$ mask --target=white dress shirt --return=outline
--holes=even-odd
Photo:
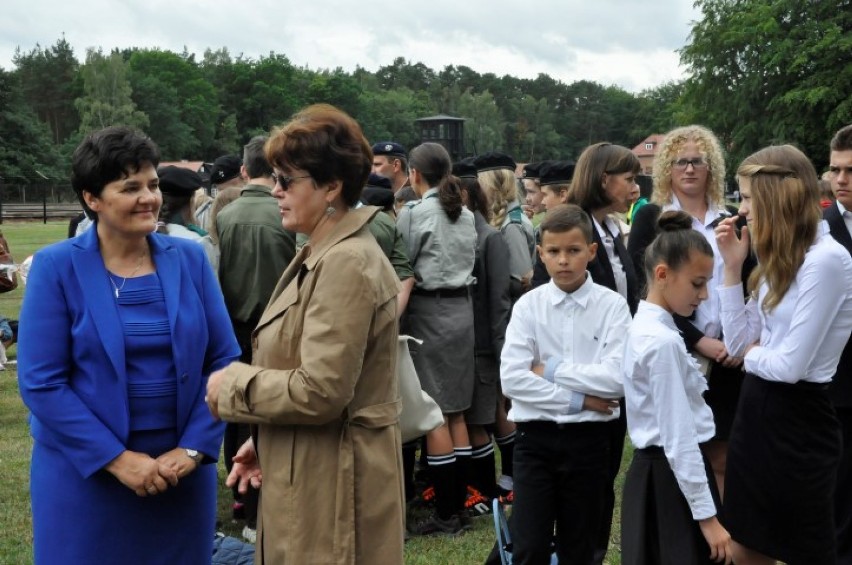
[[[715,235],[715,227],[712,223],[722,215],[729,215],[723,205],[709,205],[703,221],[691,216],[693,229],[701,234],[707,241],[713,250],[714,258],[713,276],[708,282],[709,289],[708,298],[700,303],[696,311],[693,325],[708,337],[718,339],[721,335],[721,316],[720,311],[721,307],[719,297],[714,289],[724,283],[724,262],[719,251]],[[663,207],[662,211],[677,210],[683,210],[679,201],[673,194],[671,203]]]
[[[524,294],[515,305],[506,332],[505,344],[501,356],[501,381],[504,394],[513,401],[508,417],[515,422],[534,421],[574,422],[607,421],[618,417],[618,409],[611,415],[582,410],[585,393],[607,398],[619,398],[624,395],[620,370],[625,336],[631,320],[626,300],[617,293],[593,282],[587,271],[585,282],[573,293],[563,292],[551,281]],[[545,377],[537,376],[531,369],[538,364],[546,364]]]
[[[757,302],[752,298],[743,306],[742,284],[717,289],[722,305],[722,317],[725,345],[731,355],[742,356],[746,346],[759,341],[759,345],[752,348],[744,358],[744,368],[748,372],[770,381],[793,383],[801,380],[818,383],[830,382],[835,372],[842,352],[852,332],[852,258],[847,250],[830,236],[827,223],[821,220],[814,243],[808,250],[792,284],[778,305],[770,312],[765,312],[762,306],[768,290],[766,283],[760,285]]]
[[[629,329],[624,355],[623,368],[628,430],[631,441],[637,449],[653,446],[661,446],[695,520],[705,519],[717,515],[699,445],[709,440],[716,434],[712,412],[702,397],[707,388],[707,382],[693,357],[689,355],[671,314],[661,307],[642,300]]]
[[[627,298],[627,276],[620,258],[615,248],[613,237],[621,237],[621,233],[617,223],[612,217],[606,215],[603,226],[591,215],[595,227],[600,237],[605,249],[612,268],[613,277],[615,282],[618,293],[625,298]]]

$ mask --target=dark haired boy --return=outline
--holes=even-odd
[[[514,465],[515,498],[512,517],[513,563],[549,563],[555,524],[555,548],[560,563],[592,563],[609,476],[609,421],[618,418],[618,398],[623,397],[623,383],[620,369],[624,342],[631,319],[626,300],[617,293],[592,281],[586,267],[596,254],[591,218],[575,205],[562,205],[549,210],[540,226],[541,242],[536,248],[552,280],[522,296],[514,307],[501,357],[501,378],[504,394],[513,401],[509,416],[517,425]]]

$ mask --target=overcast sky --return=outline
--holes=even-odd
[[[205,49],[227,47],[231,54],[255,58],[273,51],[287,56],[292,63],[313,69],[341,67],[350,72],[357,64],[373,72],[400,55],[412,62],[422,62],[437,71],[448,65],[466,65],[481,73],[490,72],[532,78],[543,72],[566,83],[585,79],[637,92],[683,76],[676,50],[686,43],[693,21],[699,17],[690,0],[441,0],[371,1],[304,0],[297,2],[262,0],[5,0],[0,21],[0,66],[10,71],[16,46],[27,52],[39,44],[51,47],[63,33],[81,61],[87,47],[101,47],[106,51],[125,47],[161,48],[181,53],[184,46],[200,60]]]

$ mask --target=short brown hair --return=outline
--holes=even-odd
[[[837,131],[831,140],[830,145],[830,151],[845,151],[852,150],[852,124],[850,124]]]
[[[295,115],[290,122],[274,130],[265,147],[266,158],[271,165],[284,169],[298,169],[307,171],[317,184],[324,184],[335,180],[342,181],[341,199],[350,207],[356,205],[371,170],[373,156],[371,148],[357,122],[342,110],[327,104],[316,104],[307,107]]]
[[[542,238],[546,232],[557,233],[563,233],[576,228],[580,229],[587,243],[593,243],[593,229],[592,222],[589,216],[583,209],[576,205],[572,204],[561,204],[546,212],[545,216],[539,227]]]

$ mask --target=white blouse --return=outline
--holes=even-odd
[[[627,303],[619,294],[594,282],[587,272],[585,282],[573,293],[563,292],[551,281],[524,294],[515,305],[506,332],[505,343],[501,356],[501,381],[504,394],[513,401],[508,417],[513,421],[551,421],[562,423],[612,420],[618,417],[618,409],[611,415],[581,409],[585,394],[614,399],[624,395],[620,370],[625,336],[631,320]],[[530,369],[537,364],[545,364],[544,376],[538,376]]]
[[[707,388],[707,382],[693,357],[689,355],[671,314],[661,307],[645,301],[641,301],[628,333],[623,362],[624,385],[629,437],[637,449],[653,446],[661,446],[695,520],[705,519],[717,515],[699,445],[711,439],[715,433],[713,414],[702,397]]]
[[[752,348],[744,358],[744,368],[748,372],[770,381],[794,383],[800,380],[817,383],[829,383],[835,372],[842,352],[852,332],[852,258],[846,249],[830,236],[827,222],[821,221],[815,241],[808,250],[792,284],[778,305],[768,314],[762,307],[768,290],[766,283],[760,285],[757,301],[750,299],[744,306],[742,284],[726,287],[719,287],[718,291],[722,306],[722,320],[725,344],[731,355],[741,356],[748,345],[759,341],[759,345]]]

